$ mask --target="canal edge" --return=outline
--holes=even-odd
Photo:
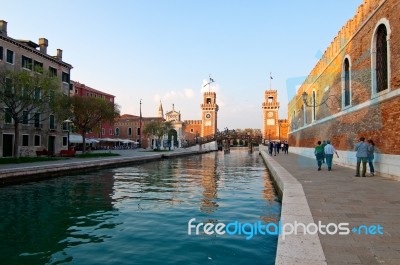
[[[136,157],[100,158],[89,161],[83,161],[52,163],[40,166],[34,165],[28,167],[0,170],[0,187],[11,185],[19,184],[48,179],[64,176],[68,174],[77,174],[93,170],[97,170],[122,166],[126,166],[150,162],[165,159],[171,159],[184,156],[199,155],[215,151],[213,150],[202,150],[200,151],[189,151],[167,154],[153,154]]]
[[[312,215],[301,183],[295,178],[284,168],[265,152],[260,150],[260,154],[269,171],[282,198],[281,217],[281,223],[292,223],[295,221],[306,224],[315,223]],[[327,264],[323,249],[318,234],[312,235],[305,235],[301,233],[296,235],[286,235],[284,240],[280,234],[279,236],[275,264],[303,264],[307,265],[316,264]]]

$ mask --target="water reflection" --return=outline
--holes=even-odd
[[[68,247],[91,242],[103,242],[104,236],[100,233],[90,233],[94,230],[103,229],[114,229],[117,224],[106,221],[114,217],[111,195],[113,189],[114,177],[110,174],[102,174],[84,178],[76,175],[74,182],[66,178],[61,178],[23,185],[6,187],[1,189],[1,200],[0,215],[2,219],[0,223],[0,229],[1,255],[3,264],[38,264],[50,262],[54,253],[61,252]]]
[[[137,264],[141,265],[160,264],[274,264],[277,237],[256,237],[249,241],[244,240],[241,236],[234,237],[224,236],[206,236],[192,237],[187,235],[187,222],[192,218],[202,221],[228,222],[237,220],[243,222],[255,222],[261,219],[265,222],[275,221],[279,219],[280,207],[265,169],[258,155],[232,150],[231,154],[214,153],[177,159],[166,160],[127,167],[104,170],[81,176],[72,176],[23,185],[0,188],[0,259],[2,264]]]
[[[201,202],[200,210],[205,213],[209,214],[214,212],[218,207],[218,203],[216,202],[218,185],[219,176],[216,171],[217,165],[217,161],[216,156],[212,157],[211,155],[206,157],[202,157],[200,165],[202,172],[201,185],[203,189],[202,195],[203,195]]]

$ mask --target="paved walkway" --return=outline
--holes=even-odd
[[[333,165],[333,170],[329,172],[324,163],[322,171],[317,171],[316,161],[312,159],[293,154],[286,155],[281,154],[271,157],[283,167],[302,184],[306,198],[315,222],[321,221],[323,224],[344,222],[349,224],[350,229],[364,225],[370,226],[380,224],[383,228],[383,235],[360,235],[352,232],[348,235],[319,235],[321,243],[328,264],[400,264],[400,182],[378,176],[362,178],[354,177],[355,171],[349,168]]]

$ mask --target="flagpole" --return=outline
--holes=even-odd
[[[272,78],[272,74],[270,71],[270,90],[272,90],[272,80],[271,82]]]

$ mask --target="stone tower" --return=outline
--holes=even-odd
[[[201,103],[202,114],[202,118],[201,135],[199,136],[203,137],[213,135],[217,132],[217,118],[218,106],[216,103],[216,93],[214,92],[204,92],[203,96],[204,100],[202,105]]]
[[[278,117],[279,103],[277,100],[277,90],[265,90],[265,100],[262,104],[263,118],[263,140],[279,140],[279,123]]]
[[[158,110],[158,116],[159,118],[163,118],[164,117],[163,114],[163,109],[162,104],[160,99],[160,102]]]

